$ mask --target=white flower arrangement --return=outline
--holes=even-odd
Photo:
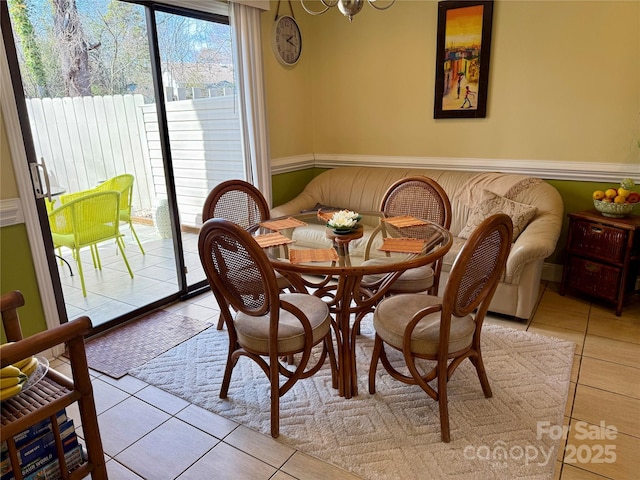
[[[342,230],[351,229],[355,228],[358,222],[361,218],[361,215],[355,212],[348,210],[341,210],[334,213],[330,220],[328,221],[327,226],[334,229],[338,229]]]

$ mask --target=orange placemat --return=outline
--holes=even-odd
[[[275,220],[271,220],[260,223],[260,225],[271,230],[277,231],[288,228],[291,228],[308,225],[306,223],[296,219],[292,217],[288,217],[290,218]]]
[[[422,240],[411,238],[384,238],[383,243],[379,250],[389,252],[416,253],[420,253],[422,250],[425,242]]]
[[[425,225],[428,223],[412,216],[399,216],[384,219],[382,220],[389,224],[399,228],[413,226],[421,225]]]
[[[289,251],[289,259],[291,263],[315,262],[334,261],[338,261],[338,255],[334,248],[328,248],[326,249],[293,249]]]
[[[336,212],[337,211],[332,211],[324,212],[319,210],[317,213],[317,216],[318,218],[328,222],[333,216]]]
[[[255,236],[254,238],[259,245],[264,248],[291,243],[294,241],[277,232],[272,233]]]

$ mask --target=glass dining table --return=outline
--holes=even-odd
[[[295,290],[310,293],[323,299],[329,305],[337,345],[338,389],[340,395],[347,398],[357,395],[357,377],[355,357],[355,346],[358,330],[352,319],[359,321],[367,312],[372,312],[376,305],[384,296],[391,284],[406,270],[431,264],[446,254],[452,246],[452,236],[448,230],[432,222],[412,217],[388,217],[382,212],[361,213],[362,217],[356,228],[347,232],[334,231],[326,226],[328,215],[318,212],[273,219],[261,223],[262,230],[255,238],[263,247],[275,270],[287,278]],[[363,262],[367,257],[380,259],[375,262]]]

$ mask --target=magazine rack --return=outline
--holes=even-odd
[[[84,336],[92,326],[89,317],[81,317],[48,330],[23,339],[17,309],[24,305],[24,297],[18,290],[0,296],[0,307],[5,334],[8,342],[15,342],[0,349],[0,366],[4,367],[59,345],[66,344],[72,371],[72,380],[50,368],[40,381],[29,389],[1,403],[1,422],[0,439],[7,442],[8,452],[14,474],[16,480],[23,480],[15,442],[13,437],[33,425],[48,418],[50,419],[55,439],[57,454],[63,479],[81,479],[90,474],[93,480],[107,479],[107,475],[92,389],[85,352]],[[88,460],[72,471],[68,473],[56,413],[78,401]]]

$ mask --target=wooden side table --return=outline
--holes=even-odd
[[[616,305],[616,315],[621,316],[624,303],[636,293],[635,284],[640,268],[640,216],[634,215],[620,219],[606,217],[596,210],[569,213],[569,228],[562,282],[560,288],[560,295],[564,295],[569,288],[612,302]]]
[[[7,443],[7,453],[15,480],[23,480],[22,467],[14,437],[35,424],[48,418],[51,422],[56,448],[56,455],[61,469],[60,478],[78,480],[87,478],[90,473],[92,480],[107,480],[107,475],[92,386],[86,359],[84,337],[92,326],[89,317],[80,317],[45,331],[23,338],[17,309],[24,305],[24,297],[18,290],[0,295],[0,309],[2,321],[8,342],[14,342],[3,347],[0,353],[0,366],[4,367],[62,344],[66,345],[72,370],[71,379],[49,368],[45,376],[28,390],[2,401],[0,405],[0,441]],[[57,421],[57,413],[76,402],[79,410],[88,456],[88,460],[72,471],[68,471],[61,434]]]

